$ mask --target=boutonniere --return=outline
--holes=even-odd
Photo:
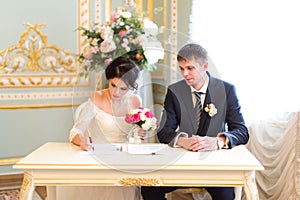
[[[207,112],[211,118],[212,117],[216,114],[217,114],[217,109],[214,104],[210,103],[212,104],[207,104],[205,108],[204,107],[205,112]]]

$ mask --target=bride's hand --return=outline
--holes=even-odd
[[[88,150],[88,146],[86,138],[84,138],[84,137],[80,135],[80,145],[79,145],[82,150],[87,151]]]
[[[147,132],[141,128],[138,128],[137,132],[139,137],[140,137],[141,140],[144,140],[144,136],[145,137]]]
[[[87,151],[88,149],[88,145],[86,140],[82,135],[78,134],[76,134],[76,136],[72,139],[72,143],[78,146],[83,150]]]

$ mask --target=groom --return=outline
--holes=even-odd
[[[191,151],[212,151],[220,149],[228,149],[241,144],[246,144],[249,138],[247,127],[245,125],[241,110],[234,86],[219,79],[213,77],[207,72],[208,64],[207,51],[198,44],[190,43],[181,48],[177,56],[180,72],[184,79],[169,86],[166,95],[164,105],[164,109],[158,133],[158,138],[160,142],[167,143],[173,147],[181,147]],[[144,200],[165,200],[165,194],[179,188],[177,187],[142,187],[142,195]],[[209,192],[213,200],[234,200],[234,191],[232,187],[206,187],[205,189]]]

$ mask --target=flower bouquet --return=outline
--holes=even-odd
[[[94,25],[91,30],[81,27],[78,29],[81,30],[87,44],[83,52],[79,55],[80,69],[80,75],[87,77],[90,71],[95,71],[97,72],[104,68],[115,58],[121,56],[127,57],[133,60],[142,69],[152,71],[156,69],[156,63],[164,57],[164,51],[161,44],[157,38],[159,31],[158,26],[149,19],[144,17],[136,12],[136,5],[132,3],[127,5],[128,9],[121,7],[116,8],[112,13],[111,20],[101,25],[97,24]]]
[[[157,119],[154,115],[150,110],[146,108],[140,107],[141,108],[131,110],[125,117],[125,120],[126,122],[134,125],[130,134],[129,135],[129,142],[134,143],[140,143],[139,138],[136,131],[136,125],[146,131],[154,131],[157,127]]]

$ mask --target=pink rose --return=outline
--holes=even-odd
[[[145,115],[147,118],[151,118],[155,116],[149,111],[147,111],[146,113],[145,111]]]
[[[89,46],[84,49],[83,56],[87,59],[92,59],[93,56],[93,52],[92,47]]]
[[[96,47],[91,47],[91,50],[93,54],[96,54],[99,50],[98,46],[94,46]]]
[[[133,114],[132,117],[133,122],[135,123],[140,121],[140,115],[138,112],[137,114]]]
[[[119,35],[122,37],[126,35],[127,35],[127,31],[125,30],[120,30]]]
[[[116,46],[114,42],[110,37],[109,39],[105,40],[101,43],[100,48],[101,52],[106,53],[108,53],[114,51],[116,48]]]
[[[111,18],[112,21],[117,21],[120,17],[122,14],[122,10],[118,9],[117,9],[112,13]]]
[[[104,63],[106,64],[104,65],[107,65],[113,60],[110,58],[106,59],[105,59]]]
[[[130,115],[128,113],[125,117],[125,121],[128,123],[132,123],[132,119]]]

